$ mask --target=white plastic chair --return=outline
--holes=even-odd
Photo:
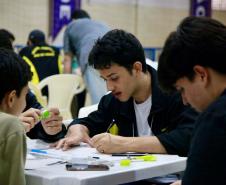
[[[98,104],[93,104],[95,105],[92,105],[80,108],[78,115],[78,118],[82,118],[86,117],[92,112],[96,110],[97,110],[98,106]]]
[[[42,94],[41,90],[36,86],[38,85],[36,85],[31,82],[29,82],[29,87],[32,93],[35,94],[36,97],[38,102],[45,108],[47,107],[47,97],[42,95]]]
[[[56,74],[58,75],[53,75],[46,78],[41,81],[37,86],[40,90],[46,86],[48,86],[48,103],[47,107],[55,107],[59,108],[60,112],[63,117],[63,119],[72,119],[71,108],[71,103],[74,96],[75,95],[81,92],[85,89],[85,85],[83,80],[81,76],[73,74]]]

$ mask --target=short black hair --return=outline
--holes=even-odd
[[[4,29],[0,29],[0,33],[4,35],[6,35],[4,36],[13,41],[15,41],[15,36],[8,30]]]
[[[13,50],[12,42],[10,40],[11,37],[9,35],[7,31],[8,30],[0,29],[0,48],[5,48],[11,50]]]
[[[11,50],[0,48],[0,97],[0,101],[1,103],[3,99],[5,95],[5,94],[13,90],[16,90],[16,93],[19,98],[21,91],[28,83],[31,79],[32,74],[31,74],[29,66],[23,61],[21,57]]]
[[[221,74],[226,74],[226,26],[216,20],[210,18],[200,17],[187,17],[180,23],[176,31],[171,33],[167,39],[165,43],[164,47],[159,59],[158,70],[158,78],[160,86],[163,90],[168,91],[174,91],[176,90],[174,86],[177,80],[183,77],[187,77],[188,79],[192,81],[195,74],[193,68],[196,65],[200,65],[205,67],[209,67]]]
[[[71,19],[77,19],[86,18],[90,18],[90,16],[85,10],[79,9],[77,10],[75,10],[71,15]]]
[[[132,34],[127,32],[123,30],[116,29],[108,32],[101,38],[98,39],[91,51],[89,57],[89,65],[91,65],[96,69],[100,69],[109,68],[113,62],[114,63],[124,67],[130,72],[132,71],[133,65],[136,61],[140,61],[142,64],[143,73],[144,71],[145,73],[147,69],[146,64],[144,51],[142,46],[138,39]]]
[[[40,45],[45,44],[45,35],[43,31],[36,29],[34,30],[33,30],[29,33],[28,40],[29,40],[31,41],[33,45]]]

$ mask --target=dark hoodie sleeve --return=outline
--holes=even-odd
[[[55,142],[62,138],[64,138],[64,135],[65,137],[67,131],[65,125],[62,125],[62,131],[54,135],[50,135],[45,132],[43,128],[41,123],[40,122],[36,124],[34,128],[30,130],[31,131],[27,133],[27,136],[32,139],[40,139],[46,142],[50,143]]]
[[[105,132],[106,132],[107,128],[108,128],[109,124],[112,120],[112,113],[114,109],[112,107],[112,98],[113,98],[111,94],[109,94],[102,97],[99,104],[98,105],[98,110],[95,111],[89,114],[87,117],[73,120],[73,121],[69,126],[69,127],[76,124],[80,124],[85,125],[88,129],[91,137],[97,134],[99,134]]]
[[[191,108],[187,106],[184,106],[180,96],[177,95],[172,97],[165,115],[167,118],[166,122],[168,122],[169,128],[165,131],[157,135],[157,137],[169,154],[176,154],[182,156],[187,156],[189,150],[194,128],[195,126],[198,113]]]
[[[26,106],[24,110],[25,111],[29,109],[29,108],[33,108],[40,109],[42,108],[41,104],[37,101],[36,96],[30,91],[29,91],[26,97]]]

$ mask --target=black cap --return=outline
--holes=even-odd
[[[46,43],[45,42],[45,34],[40,30],[34,30],[30,32],[28,39],[29,40],[34,44]]]

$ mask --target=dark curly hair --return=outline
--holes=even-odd
[[[138,40],[134,35],[123,30],[120,30],[117,29],[110,31],[103,36],[102,38],[98,39],[96,43],[90,53],[89,58],[89,64],[93,66],[94,66],[95,69],[100,69],[109,68],[113,62],[114,63],[124,67],[130,72],[131,72],[133,65],[136,61],[140,61],[142,64],[143,72],[146,72],[147,68],[146,67],[145,56],[143,48],[141,44]]]

